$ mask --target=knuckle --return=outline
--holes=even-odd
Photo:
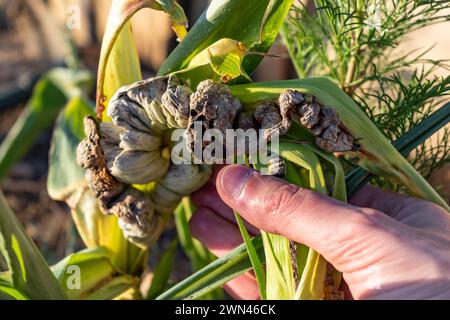
[[[296,210],[302,203],[306,194],[306,190],[302,189],[290,184],[287,184],[277,189],[271,194],[267,194],[266,207],[267,213],[273,218],[281,218],[285,219],[297,211]]]
[[[375,209],[371,208],[361,208],[359,211],[360,214],[353,216],[352,221],[353,224],[363,230],[367,230],[372,229],[379,228],[382,221],[385,216],[385,214]]]

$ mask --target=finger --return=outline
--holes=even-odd
[[[220,258],[244,242],[237,227],[219,216],[207,208],[201,208],[195,213],[190,222],[191,231],[193,236],[201,242],[214,254]],[[238,299],[252,300],[259,299],[259,290],[254,276],[248,272],[232,280],[223,287],[233,298]]]
[[[207,208],[201,208],[192,216],[190,223],[190,228],[193,236],[201,242],[214,254],[220,258],[238,246],[243,242],[242,237],[237,227],[214,212]]]
[[[219,173],[226,165],[216,165],[215,164],[213,173],[210,179],[210,183],[214,186],[216,186],[217,177]]]
[[[234,214],[232,209],[222,201],[217,192],[216,187],[209,183],[200,190],[194,193],[193,193],[191,197],[194,203],[198,208],[202,207],[206,207],[217,213],[228,221],[233,222]]]
[[[217,187],[219,194],[228,205],[236,210],[252,224],[261,229],[273,233],[282,235],[290,239],[313,248],[323,255],[331,262],[341,254],[348,253],[349,247],[353,246],[361,250],[362,245],[366,246],[381,236],[378,231],[383,230],[398,230],[403,225],[387,216],[376,210],[356,207],[347,204],[305,189],[300,188],[273,177],[263,176],[247,167],[235,165],[226,167],[219,172]]]
[[[350,198],[350,203],[357,206],[377,209],[387,214],[398,221],[413,226],[422,228],[447,229],[450,227],[450,223],[448,219],[448,213],[442,208],[430,202],[407,196],[400,194],[387,191],[371,186],[365,186]]]
[[[244,300],[260,300],[259,290],[255,278],[249,275],[250,274],[245,274],[234,279],[227,283],[224,287],[228,294],[235,299]]]
[[[198,191],[194,193],[191,197],[195,205],[199,208],[205,207],[210,209],[228,221],[234,224],[237,224],[234,212],[229,206],[224,203],[217,192],[216,187],[209,183]],[[251,235],[259,235],[259,230],[250,224],[248,222],[244,221],[245,226]]]
[[[349,203],[350,203],[356,206],[372,208],[383,212],[393,217],[395,217],[404,207],[410,203],[418,200],[414,198],[408,197],[399,193],[389,192],[376,187],[370,186],[365,186],[359,190],[349,199]]]

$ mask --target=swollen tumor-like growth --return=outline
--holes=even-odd
[[[288,133],[293,121],[297,121],[312,133],[318,146],[326,152],[356,151],[359,147],[355,139],[344,126],[333,109],[324,106],[314,97],[308,96],[298,91],[288,90],[282,93],[277,101],[262,101],[250,110],[243,111],[242,103],[233,96],[227,86],[210,80],[202,81],[194,92],[175,76],[151,78],[119,89],[110,102],[107,114],[112,121],[97,125],[94,119],[89,117],[85,121],[86,139],[81,142],[78,149],[78,164],[85,168],[88,185],[96,194],[103,213],[116,215],[126,238],[139,245],[146,246],[159,237],[168,218],[182,198],[202,187],[210,177],[213,168],[205,164],[186,164],[176,165],[171,162],[171,146],[167,139],[172,129],[185,129],[185,145],[194,158],[194,145],[207,146],[208,142],[203,142],[203,132],[208,129],[216,129],[225,136],[226,129],[262,129],[263,138],[268,141]],[[282,160],[268,164],[271,173],[280,176],[284,176],[284,164]],[[195,129],[196,124],[200,125],[201,131]]]

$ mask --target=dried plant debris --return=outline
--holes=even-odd
[[[95,120],[91,117],[86,117],[84,121],[84,128],[86,137],[79,145],[77,151],[77,162],[82,168],[86,169],[86,179],[90,188],[95,192],[97,197],[100,198],[111,199],[119,195],[124,190],[124,185],[116,180],[108,171],[106,158],[101,146],[101,137]]]
[[[323,299],[326,300],[345,300],[345,293],[340,288],[340,277],[339,275],[339,280],[335,277],[338,273],[330,263],[327,263],[327,267],[325,280],[324,287],[324,295]]]
[[[113,214],[119,218],[119,224],[127,238],[138,245],[145,246],[152,242],[159,235],[157,231],[163,227],[155,213],[152,201],[149,197],[135,189],[120,182],[113,177],[107,168],[107,160],[101,146],[102,137],[96,122],[92,117],[86,117],[84,122],[86,138],[79,144],[77,152],[77,163],[86,170],[86,179],[90,188],[95,192],[99,202],[99,206],[103,213],[108,214]],[[116,130],[116,128],[108,127],[112,130]]]
[[[239,100],[231,95],[231,93],[227,86],[215,82],[211,80],[205,80],[199,84],[195,93],[191,95],[190,102],[190,114],[185,138],[189,149],[193,153],[195,143],[202,145],[203,148],[211,143],[203,140],[203,134],[206,129],[216,129],[220,131],[225,138],[227,129],[232,129],[235,118],[241,110],[242,106]],[[201,130],[196,130],[195,125],[196,121],[202,124]],[[226,146],[226,140],[222,143]]]
[[[350,133],[340,120],[335,110],[324,106],[317,101],[314,97],[308,96],[294,90],[287,90],[280,95],[279,100],[280,110],[287,110],[291,113],[291,117],[295,116],[298,117],[299,121],[305,128],[309,129],[316,138],[316,144],[323,150],[327,152],[337,152],[358,151],[360,147],[356,140]]]
[[[296,286],[299,284],[299,275],[298,264],[297,253],[298,247],[296,242],[291,240],[289,242],[289,250],[294,279]]]

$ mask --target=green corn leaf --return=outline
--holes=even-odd
[[[238,52],[231,52],[224,54],[217,54],[213,52],[209,49],[208,51],[210,63],[213,69],[221,78],[223,82],[227,82],[234,79],[238,78],[240,76],[244,76],[247,80],[251,81],[250,77],[248,76],[242,68],[242,62],[245,55]]]
[[[408,156],[410,152],[426,141],[430,137],[450,122],[450,103],[447,103],[428,117],[422,120],[419,124],[415,126],[409,131],[398,139],[393,144],[395,148],[404,156]],[[368,183],[374,176],[363,168],[359,167],[351,171],[346,177],[347,183],[347,189],[349,193],[354,193],[362,186]]]
[[[327,153],[323,151],[317,147],[312,145],[305,144],[304,146],[314,152],[319,156],[329,162],[334,168],[334,180],[331,194],[333,198],[337,199],[344,202],[347,202],[347,192],[345,182],[345,173],[341,163],[338,158],[331,154]]]
[[[325,280],[327,263],[315,250],[307,248],[303,245],[299,245],[297,258],[302,260],[298,261],[299,284],[296,293],[290,298],[305,300],[318,299],[322,299],[323,295],[323,285]],[[290,161],[300,167],[307,169],[310,173],[310,187],[311,189],[326,195],[328,191],[326,186],[325,179],[321,164],[319,159],[315,152],[306,145],[297,144],[289,142],[280,141],[280,156]],[[306,255],[306,261],[304,260]],[[293,182],[288,180],[288,182]],[[291,261],[289,256],[289,261]]]
[[[19,221],[7,204],[2,194],[0,192],[0,252],[6,260],[10,271],[12,274],[12,281],[14,284],[14,288],[22,294],[30,299],[40,299],[53,300],[66,299],[66,296],[47,264],[34,243],[27,235]]]
[[[180,244],[184,252],[189,259],[193,272],[197,271],[203,268],[217,258],[210,253],[208,249],[192,236],[189,226],[189,221],[195,211],[193,204],[190,198],[184,198],[179,206],[174,212],[174,216],[177,233]],[[223,292],[219,287],[218,289],[202,296],[201,299],[223,299]]]
[[[81,97],[76,97],[69,102],[58,116],[53,134],[49,156],[49,170],[47,182],[47,187],[50,197],[55,200],[65,200],[75,192],[86,185],[85,178],[85,170],[78,166],[76,162],[76,150],[78,145],[84,137],[84,128],[83,121],[86,116],[90,115],[94,115],[94,106]]]
[[[192,243],[193,249],[198,257],[198,261],[200,262],[201,268],[209,263],[215,258],[206,247],[197,240],[193,238],[189,228],[188,224],[183,225],[187,231],[186,235],[192,239]],[[184,210],[186,221],[187,223],[191,219],[196,209],[192,201],[188,196],[182,200],[182,203]]]
[[[302,269],[302,274],[294,299],[297,300],[319,300],[323,298],[324,290],[324,284],[326,275],[327,267],[327,262],[319,253],[312,249],[309,249],[305,264]],[[304,254],[296,256],[299,257],[304,257]],[[304,248],[300,249],[304,251]]]
[[[33,144],[41,132],[48,128],[52,125],[60,111],[71,97],[83,94],[83,88],[87,88],[92,82],[92,77],[87,71],[76,71],[62,68],[58,68],[50,71],[41,78],[34,88],[32,96],[25,109],[9,132],[0,147],[0,180],[4,178],[11,167],[21,159]]]
[[[252,242],[249,234],[240,215],[236,212],[234,212],[236,220],[243,238],[246,249],[255,274],[258,285],[260,296],[262,300],[267,300],[266,290],[265,273],[263,267],[256,250]]]
[[[13,284],[10,281],[0,278],[0,300],[28,300],[21,292],[14,288]]]
[[[140,297],[137,287],[138,285],[138,279],[133,279],[127,275],[122,275],[120,276],[116,276],[110,280],[105,285],[100,288],[96,288],[95,291],[90,294],[86,297],[86,300],[98,300],[102,301],[107,300],[120,299],[122,295],[125,295],[130,293],[134,294],[138,297]]]
[[[52,268],[54,274],[70,299],[110,300],[116,297],[128,290],[137,284],[137,280],[131,277],[123,274],[113,266],[111,259],[111,255],[106,248],[98,247],[97,248],[89,249],[71,255],[67,257]]]
[[[450,211],[449,206],[418,172],[401,155],[389,141],[377,128],[351,98],[327,78],[307,78],[309,79],[278,81],[231,86],[233,95],[239,98],[243,104],[252,105],[264,99],[277,99],[280,93],[289,89],[298,90],[314,96],[323,104],[334,108],[347,128],[357,139],[364,152],[353,152],[352,155],[359,157],[361,166],[398,179],[414,193],[419,197],[436,203]]]
[[[191,217],[192,212],[189,205],[188,205],[183,201],[179,205],[174,212],[174,220],[180,245],[183,251],[189,259],[191,266],[192,270],[197,270],[201,269],[205,262],[202,256],[198,253],[194,244],[195,239],[192,236],[189,226],[189,220]]]
[[[286,179],[292,183],[296,185],[301,187],[306,188],[309,186],[309,182],[305,181],[303,180],[305,180],[301,175],[299,171],[299,168],[296,166],[291,162],[287,160],[285,160],[286,175]]]
[[[251,82],[250,78],[245,72],[242,67],[243,60],[246,54],[246,50],[240,42],[229,38],[224,38],[219,40],[198,54],[189,64],[186,68],[172,73],[189,80],[191,88],[195,88],[201,80],[207,79],[220,80],[225,83],[235,79],[241,76]]]
[[[159,9],[156,5],[155,8],[165,12],[169,15],[172,21],[172,25],[173,29],[177,35],[180,42],[186,36],[187,32],[188,21],[184,11],[182,7],[174,0],[155,0],[157,4],[160,8]]]
[[[440,108],[432,114],[423,120],[409,131],[394,142],[393,143],[394,147],[404,156],[406,156],[417,147],[424,142],[436,132],[450,123],[450,103],[447,103]]]
[[[158,300],[179,299],[198,299],[222,286],[226,283],[247,271],[251,269],[251,262],[249,261],[247,252],[244,243],[223,257],[214,261],[202,269],[195,273],[157,297]],[[264,254],[262,250],[262,246],[261,237],[255,237],[252,241],[253,246],[257,252],[261,254],[259,258],[262,263],[264,263]]]
[[[261,236],[263,243],[266,265],[266,283],[264,287],[266,291],[266,298],[270,300],[276,299],[283,300],[288,300],[293,299],[295,292],[295,282],[292,265],[290,243],[289,239],[283,237],[278,235],[268,233],[261,230]],[[263,166],[256,163],[255,169],[262,170]],[[295,156],[287,160],[289,160],[295,163]],[[280,156],[283,151],[283,147],[280,146]]]
[[[331,193],[332,197],[343,202],[348,202],[347,196],[346,179],[344,170],[340,161],[338,158],[331,154],[324,152],[315,146],[311,145],[306,145],[304,146],[315,152],[319,156],[331,163],[334,168],[333,180],[333,187]],[[307,259],[304,261],[314,261],[315,267],[316,272],[321,273],[326,272],[326,266],[322,262],[319,257],[310,257],[308,251],[307,253],[306,247],[302,245],[298,245],[297,256],[297,261],[301,261],[301,259]],[[333,270],[333,277],[335,281],[335,285],[338,287],[342,279],[342,274],[335,270]],[[299,270],[303,270],[306,264],[298,267]],[[308,256],[304,257],[306,252]],[[298,292],[300,296],[300,289]],[[325,270],[321,270],[323,267]],[[318,287],[317,290],[321,290]]]
[[[146,297],[148,301],[149,300],[153,300],[159,295],[163,293],[166,288],[167,290],[169,279],[170,281],[170,275],[172,271],[174,260],[176,255],[176,251],[178,242],[175,238],[171,243],[168,248],[163,254],[160,259],[153,273],[152,282]]]
[[[193,58],[213,44],[223,38],[229,38],[241,42],[250,51],[264,54],[267,52],[275,40],[277,35],[292,4],[293,0],[250,0],[246,1],[236,0],[213,0],[209,7],[198,20],[181,44],[172,52],[161,67],[159,73],[160,75],[169,74],[187,67]],[[247,74],[252,73],[263,57],[257,55],[248,55],[243,62],[243,68]]]
[[[293,272],[290,251],[290,242],[288,239],[281,236],[261,231],[261,235],[264,247],[264,252],[266,259],[266,263],[267,299],[272,300],[276,299],[279,300],[288,300],[293,299],[295,291],[295,281],[293,276]]]
[[[189,226],[189,220],[192,214],[192,211],[190,207],[190,199],[184,199],[183,201],[175,211],[174,214],[175,223],[180,244],[184,252],[188,257],[191,263],[192,269],[196,271],[199,270],[209,263],[208,256],[204,247],[196,240],[192,236]]]
[[[103,102],[105,106],[107,106],[111,97],[114,95],[119,88],[125,85],[131,84],[142,79],[139,59],[133,36],[131,29],[131,24],[129,21],[121,31],[116,40],[113,49],[111,50],[105,72],[105,78],[103,86],[105,101]],[[104,118],[107,119],[105,108]]]
[[[319,159],[314,152],[305,145],[298,144],[290,142],[280,141],[279,154],[282,158],[287,160],[295,164],[300,167],[307,169],[309,172],[310,184],[310,188],[327,195],[327,189],[323,172],[322,166]]]

